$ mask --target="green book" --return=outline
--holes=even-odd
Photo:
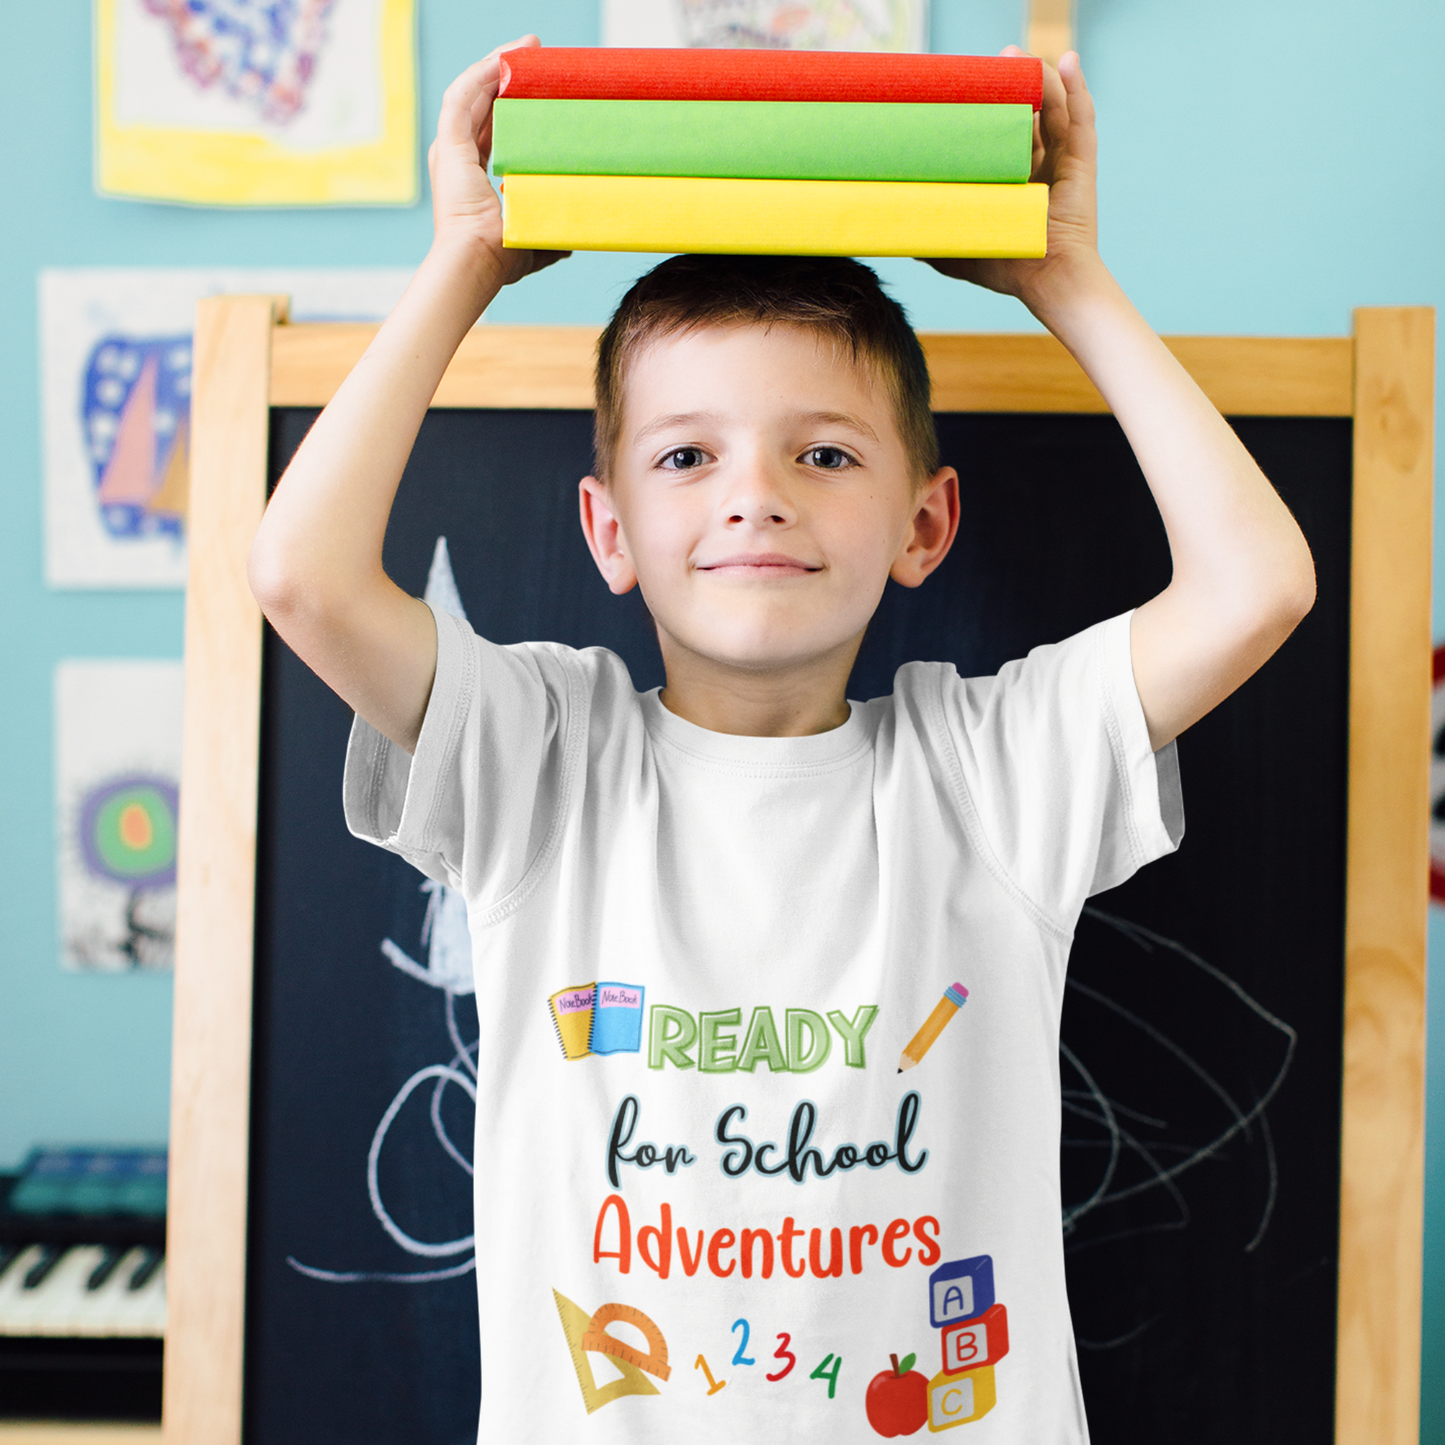
[[[1024,183],[1030,178],[1034,113],[1028,104],[992,104],[538,99],[502,97],[495,103],[492,163],[495,174],[679,176],[689,177],[942,182]]]

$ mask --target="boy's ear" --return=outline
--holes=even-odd
[[[631,590],[637,583],[637,575],[627,554],[625,542],[609,489],[594,476],[585,476],[579,483],[579,504],[582,529],[592,556],[611,592],[619,596]]]
[[[919,493],[907,534],[890,570],[890,576],[903,586],[917,587],[939,566],[952,546],[959,524],[960,509],[957,472],[950,466],[939,470]]]

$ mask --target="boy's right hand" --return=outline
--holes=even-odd
[[[500,87],[500,57],[504,51],[541,44],[537,36],[528,35],[502,45],[458,76],[444,93],[436,137],[427,153],[432,190],[435,239],[433,248],[456,249],[474,254],[496,286],[512,283],[570,254],[503,248],[501,199],[487,176],[492,140],[492,108]]]

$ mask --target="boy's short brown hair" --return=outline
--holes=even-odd
[[[733,325],[792,326],[809,329],[843,347],[888,387],[898,429],[911,470],[920,484],[935,473],[940,465],[937,437],[930,405],[930,381],[924,354],[901,306],[885,294],[873,269],[849,258],[712,255],[678,255],[663,262],[641,277],[625,295],[599,341],[596,368],[595,471],[604,484],[610,478],[622,423],[625,376],[630,365],[646,346],[660,338],[704,327]]]

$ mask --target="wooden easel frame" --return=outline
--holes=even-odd
[[[1225,415],[1341,416],[1354,421],[1345,1020],[1337,1359],[1336,1445],[1417,1445],[1423,1197],[1424,1082],[1434,318],[1428,307],[1359,309],[1351,337],[1303,339],[1197,337],[1167,342]],[[173,1062],[164,1437],[167,1445],[240,1445],[251,1048],[251,999],[262,640],[261,615],[245,581],[246,554],[266,500],[269,407],[325,405],[375,332],[374,326],[286,325],[283,297],[218,297],[200,302],[195,338],[186,688]],[[1104,412],[1104,402],[1063,348],[1048,335],[924,334],[939,411]],[[480,326],[466,338],[434,398],[441,407],[590,408],[594,329]]]

